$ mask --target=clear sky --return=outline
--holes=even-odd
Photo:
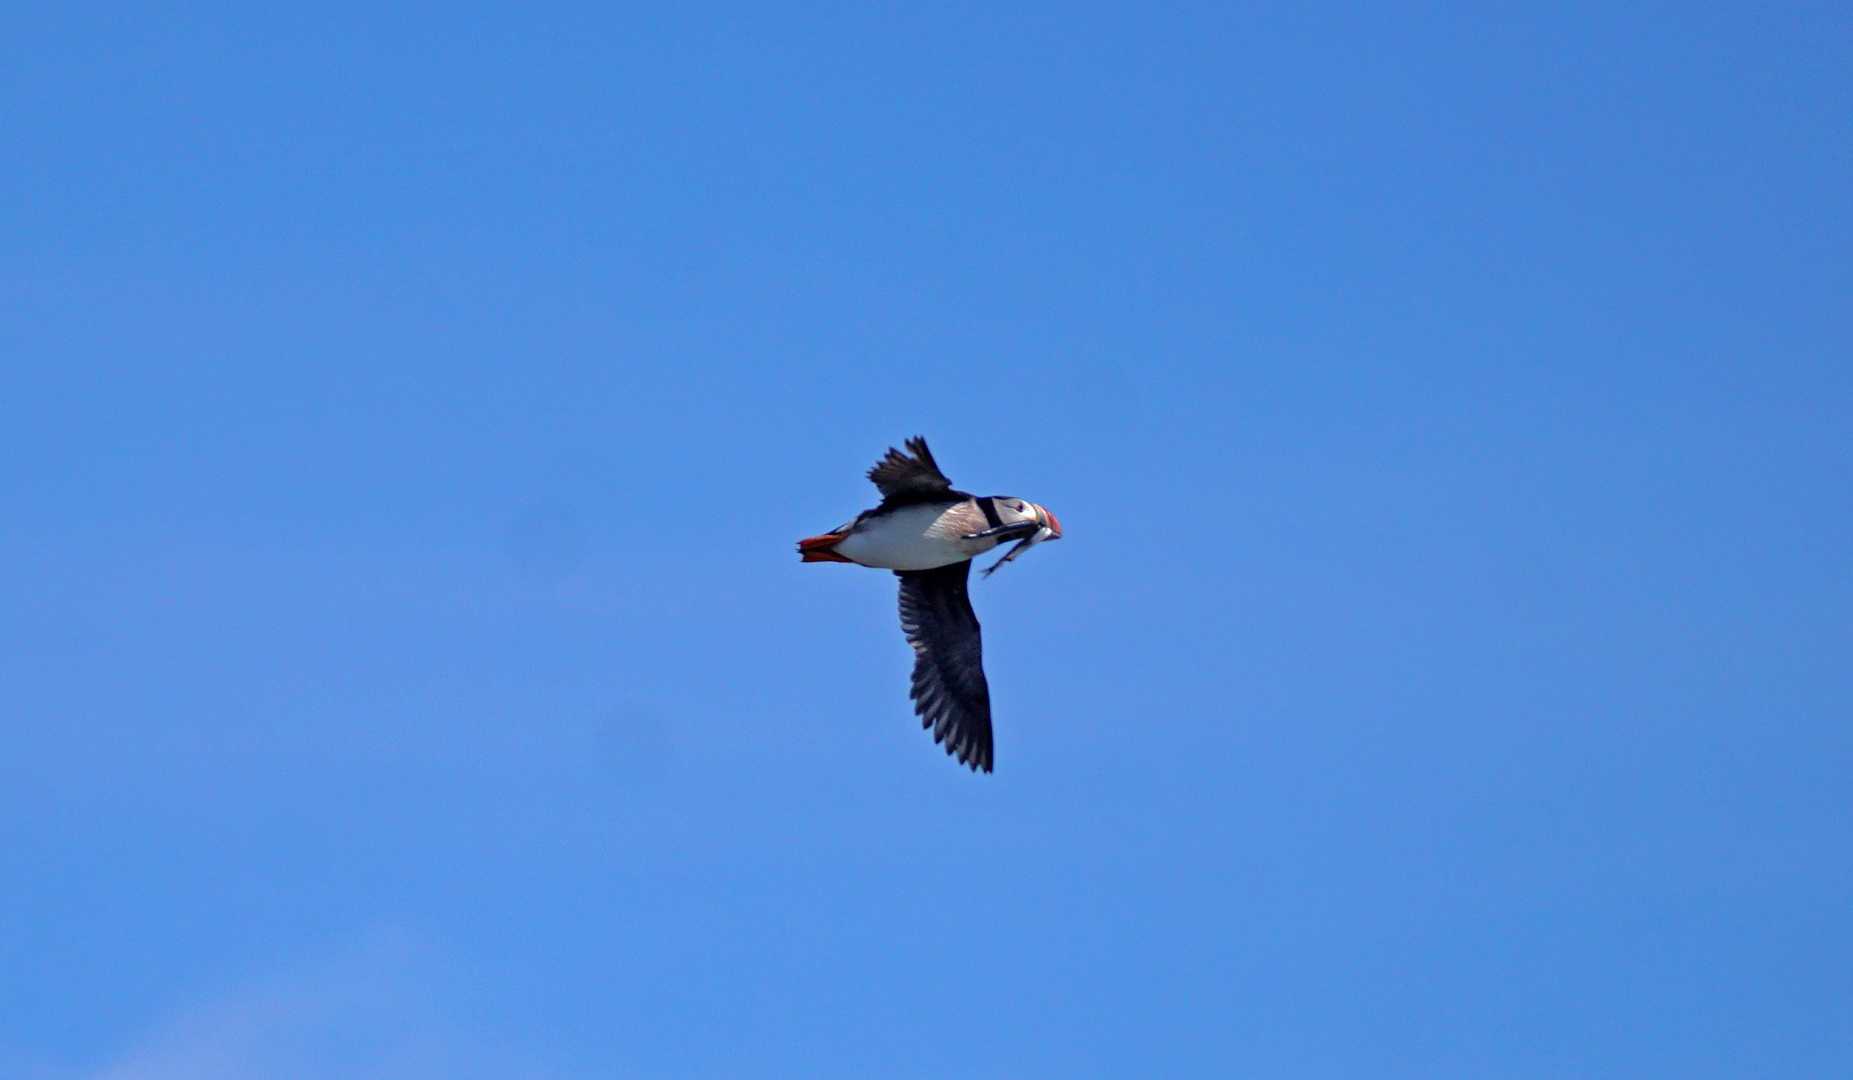
[[[0,12],[0,1075],[9,1080],[213,1080],[697,1078],[1839,1078],[1853,1071],[1853,138],[1853,17],[1845,4],[425,4],[14,3]],[[912,718],[891,574],[797,561],[792,544],[875,502],[863,470],[917,433],[959,486],[1047,504],[1067,533],[974,587],[997,718],[997,773],[978,777],[951,763]]]

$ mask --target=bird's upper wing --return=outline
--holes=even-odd
[[[947,497],[951,492],[951,483],[939,470],[923,438],[917,437],[905,441],[906,454],[891,447],[883,459],[869,470],[868,475],[884,496],[883,506],[935,501]]]
[[[900,581],[899,609],[903,629],[916,654],[911,694],[923,723],[957,760],[975,770],[993,771],[993,743],[988,686],[983,672],[980,625],[971,606],[967,589],[970,560],[924,571],[896,571]]]

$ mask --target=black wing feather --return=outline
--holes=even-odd
[[[903,629],[916,654],[910,695],[925,727],[963,764],[990,773],[993,765],[993,741],[988,686],[983,670],[980,626],[970,603],[967,587],[970,560],[925,571],[896,571],[900,581],[899,609]]]
[[[891,447],[883,459],[869,470],[868,475],[883,495],[882,508],[916,503],[940,501],[952,494],[950,481],[940,472],[923,437],[914,437],[905,442],[906,453]]]

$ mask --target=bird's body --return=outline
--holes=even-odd
[[[975,499],[967,498],[956,502],[911,504],[868,514],[847,525],[844,537],[830,550],[860,565],[902,571],[934,569],[973,558],[994,548],[1000,542],[994,537],[967,539],[989,527]]]
[[[883,503],[833,531],[798,542],[804,562],[834,561],[893,570],[899,578],[902,628],[916,652],[912,695],[924,724],[949,751],[975,770],[992,771],[993,751],[988,686],[983,672],[980,628],[966,591],[971,559],[1009,540],[1020,541],[989,573],[1041,541],[1061,538],[1060,524],[1045,508],[1008,496],[975,496],[956,490],[938,469],[923,439],[908,440],[905,454],[893,449],[868,473],[884,496]]]

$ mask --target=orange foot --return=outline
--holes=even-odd
[[[803,539],[798,542],[798,549],[801,554],[803,562],[838,562],[851,563],[854,561],[836,553],[833,548],[845,538],[848,534],[825,534]]]

